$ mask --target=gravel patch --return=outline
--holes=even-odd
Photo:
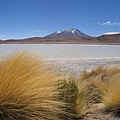
[[[52,66],[53,71],[61,75],[70,76],[70,75],[73,76],[78,76],[85,70],[91,70],[93,68],[100,66],[106,67],[111,66],[120,66],[120,58],[107,58],[103,59],[66,59],[62,60],[64,59],[56,60],[47,60],[48,64]]]

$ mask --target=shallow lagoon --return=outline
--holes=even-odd
[[[1,58],[6,55],[16,52],[24,51],[26,50],[34,54],[41,56],[45,59],[77,59],[83,59],[96,58],[100,59],[101,58],[120,58],[120,46],[110,45],[89,45],[71,44],[0,44],[0,58]]]

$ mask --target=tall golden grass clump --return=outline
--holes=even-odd
[[[78,93],[79,95],[78,90],[78,89],[76,84],[74,80],[74,78],[69,78],[68,80],[64,80],[63,78],[63,80],[59,80],[58,83],[58,88],[59,96],[59,100],[64,101],[62,102],[66,103],[65,109],[67,109],[65,110],[71,114],[75,114],[76,112],[74,108],[75,108],[75,103],[78,97]]]
[[[88,99],[91,100],[96,103],[97,102],[101,102],[105,105],[108,110],[115,110],[120,111],[120,67],[114,66],[110,67],[101,67],[95,68],[90,71],[84,71],[81,75],[79,80],[78,81],[79,83],[82,82],[82,87],[84,84],[84,90],[88,93],[87,98]],[[78,86],[80,89],[81,87],[80,85],[80,87]],[[87,102],[89,103],[92,101]],[[89,98],[90,96],[90,99]]]
[[[120,74],[118,75],[117,75],[113,77],[112,78],[110,81],[107,81],[103,83],[103,81],[100,85],[102,95],[101,93],[102,98],[102,101],[105,105],[107,109],[116,111],[120,111]]]
[[[86,105],[88,105],[86,100],[86,96],[85,92],[82,87],[79,87],[83,85],[79,83],[79,85],[76,78],[75,77],[71,77],[66,80],[64,78],[63,80],[59,80],[58,85],[59,96],[59,100],[64,101],[62,102],[66,103],[65,110],[67,112],[74,118],[72,119],[78,119],[82,118],[82,116],[86,113],[88,106]]]
[[[96,84],[98,84],[91,81],[91,80],[87,82],[86,80],[82,80],[78,78],[72,77],[68,78],[67,80],[63,79],[64,80],[59,80],[58,84],[59,100],[63,101],[65,104],[66,102],[65,111],[69,113],[74,117],[72,118],[78,119],[83,117],[88,111],[92,104],[100,102],[100,93]]]
[[[100,102],[100,92],[96,84],[97,83],[92,82],[94,81],[89,82],[91,81],[86,82],[88,81],[83,81],[79,79],[76,81],[78,82],[77,85],[79,92],[78,98],[76,102],[76,111],[78,116],[82,116],[86,114],[88,111],[89,113],[89,108],[93,105],[91,104],[98,103]]]
[[[61,103],[56,101],[56,98],[55,85],[54,85],[56,81],[55,77],[51,74],[50,70],[45,66],[43,61],[38,59],[30,54],[29,54],[25,52],[21,53],[15,54],[4,59],[2,61],[0,64],[0,120],[59,120],[59,114],[61,114],[62,113],[59,107],[60,107]]]

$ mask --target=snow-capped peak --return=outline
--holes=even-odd
[[[76,32],[76,29],[74,29],[71,31],[72,33]]]
[[[91,36],[89,36],[80,31],[81,30],[76,29],[72,28],[74,29],[69,29],[62,31],[57,31],[47,36],[48,37],[76,37],[87,38],[91,38]]]
[[[70,29],[66,31],[68,31],[73,33],[78,30],[75,29]]]
[[[61,31],[56,31],[56,33],[61,33]]]

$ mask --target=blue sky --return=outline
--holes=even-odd
[[[74,28],[78,29],[87,34],[93,36],[98,36],[104,33],[111,32],[120,32],[120,0],[0,0],[0,39],[20,38],[24,38],[38,36],[44,36],[58,30],[64,30],[72,28]]]

